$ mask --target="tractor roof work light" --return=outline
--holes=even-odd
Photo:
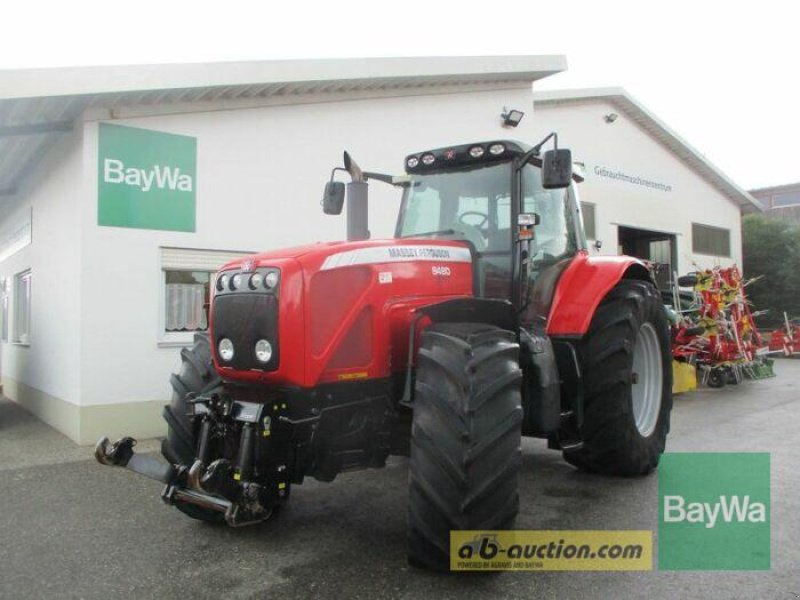
[[[524,116],[524,112],[515,109],[509,110],[504,107],[501,117],[503,120],[503,125],[507,127],[517,127]]]
[[[422,173],[453,169],[469,166],[475,166],[508,161],[525,153],[529,147],[510,141],[492,141],[454,146],[422,151],[407,156],[405,160],[406,173]],[[399,179],[392,180],[395,185],[404,183]]]

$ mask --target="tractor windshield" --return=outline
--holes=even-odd
[[[411,184],[406,188],[397,229],[397,237],[428,237],[465,240],[471,244],[476,252],[480,295],[487,297],[509,297],[511,288],[512,243],[511,204],[512,167],[508,162],[474,169],[414,175]],[[539,167],[529,164],[521,170],[523,197],[520,212],[537,213],[541,223],[534,228],[535,242],[531,252],[532,266],[537,271],[543,267],[575,253],[578,246],[575,223],[576,214],[569,189],[546,190],[542,187]]]

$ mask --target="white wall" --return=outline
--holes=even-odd
[[[591,101],[580,104],[545,106],[537,105],[534,116],[535,138],[554,130],[558,132],[560,146],[572,148],[574,160],[586,163],[586,179],[580,188],[582,201],[596,204],[597,238],[604,242],[602,254],[617,253],[617,226],[621,225],[677,234],[679,275],[694,269],[693,263],[702,268],[736,263],[741,267],[741,246],[740,209],[618,109],[606,102]],[[691,222],[726,228],[731,232],[731,258],[726,258],[692,253]],[[672,186],[672,191],[667,192],[596,175],[595,168],[599,166]],[[618,120],[608,124],[603,117],[610,113],[618,114]]]
[[[9,343],[2,343],[2,374],[35,389],[74,404],[80,401],[80,292],[81,275],[80,244],[82,223],[79,210],[82,200],[82,132],[78,131],[63,138],[49,150],[48,154],[27,178],[25,187],[4,202],[0,219],[0,238],[32,216],[32,243],[0,264],[0,277],[7,277],[11,280],[9,320]],[[31,341],[29,347],[13,343],[14,299],[14,275],[29,268],[32,274]]]
[[[197,190],[197,232],[193,234],[96,226],[96,168],[97,124],[89,121],[85,128],[89,189],[83,200],[82,220],[85,230],[82,266],[82,405],[165,399],[169,394],[168,376],[179,367],[178,349],[158,347],[162,294],[159,246],[228,250],[262,250],[345,237],[345,217],[324,216],[319,205],[323,187],[333,166],[341,166],[342,150],[348,150],[365,170],[401,174],[405,155],[422,149],[480,140],[509,138],[532,140],[533,123],[529,114],[515,131],[501,128],[499,115],[503,106],[530,111],[532,93],[527,89],[323,103],[124,119],[117,123],[198,137]],[[374,237],[391,237],[399,205],[399,192],[376,181],[370,185],[371,201],[370,227]]]

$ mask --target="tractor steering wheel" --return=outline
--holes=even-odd
[[[477,211],[466,211],[458,217],[459,222],[465,225],[478,228],[482,228],[486,223],[488,219],[488,215]],[[468,216],[476,216],[480,218],[480,222],[476,223],[469,223],[463,219]]]

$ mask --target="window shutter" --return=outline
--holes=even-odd
[[[252,252],[243,252],[189,249],[184,248],[167,248],[161,247],[161,261],[162,269],[207,271],[216,272],[226,263],[232,260],[252,254]]]

